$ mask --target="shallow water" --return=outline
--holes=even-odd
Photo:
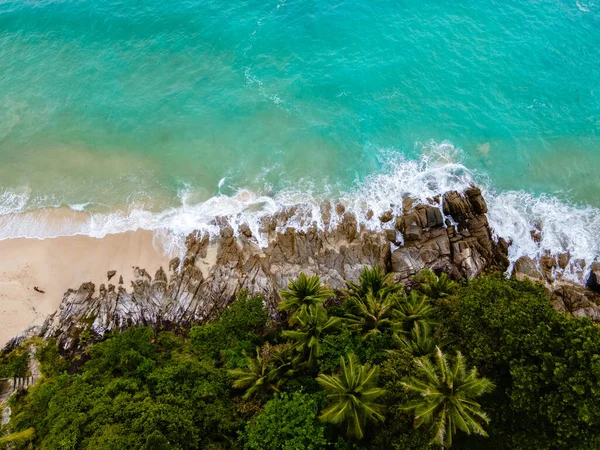
[[[528,249],[528,230],[537,219],[555,224],[557,238],[546,238],[548,248],[585,252],[587,260],[600,254],[592,236],[600,233],[600,5],[589,1],[475,0],[462,5],[448,0],[425,4],[401,1],[290,1],[240,2],[207,0],[130,2],[54,0],[0,0],[0,209],[0,238],[23,235],[40,237],[78,233],[100,235],[125,229],[166,227],[179,233],[206,226],[216,214],[241,214],[246,221],[295,201],[313,205],[323,198],[341,198],[350,203],[385,208],[409,191],[416,195],[476,181],[487,188],[492,209],[489,219]],[[563,212],[571,215],[571,222],[558,230]],[[459,182],[452,164],[461,164]],[[82,213],[65,211],[61,204]],[[590,232],[589,240],[576,238]],[[429,186],[418,184],[427,177]]]

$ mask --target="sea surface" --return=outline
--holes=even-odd
[[[146,1],[0,0],[0,239],[21,236],[41,238],[74,234],[104,235],[137,228],[166,229],[178,237],[194,229],[214,230],[210,222],[217,215],[228,215],[234,223],[250,222],[293,203],[305,205],[304,225],[323,199],[341,200],[360,215],[369,208],[382,211],[399,202],[405,193],[421,198],[476,182],[485,189],[490,208],[489,218],[497,233],[514,241],[511,256],[567,251],[590,262],[600,255],[600,2],[587,0],[368,1],[364,0],[200,0]],[[542,247],[535,246],[528,232],[538,223],[544,224]]]

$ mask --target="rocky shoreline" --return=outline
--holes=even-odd
[[[295,212],[294,208],[264,219],[260,229],[262,248],[248,226],[240,225],[238,235],[224,218],[220,223],[220,237],[211,239],[208,235],[192,234],[187,237],[185,257],[171,259],[167,274],[162,268],[152,277],[145,269],[135,268],[135,279],[128,290],[109,274],[109,283],[100,285],[98,291],[92,282],[83,283],[77,290],[70,289],[66,292],[59,309],[47,319],[41,328],[31,329],[9,342],[5,348],[13,347],[32,334],[48,339],[54,337],[62,348],[68,349],[76,346],[83,331],[88,330],[100,336],[107,332],[135,325],[168,324],[182,326],[205,322],[215,316],[243,291],[264,296],[269,314],[276,316],[280,290],[300,272],[319,275],[333,289],[343,288],[345,280],[355,280],[364,266],[380,265],[393,274],[397,281],[410,285],[412,276],[424,269],[448,273],[453,279],[470,278],[487,271],[504,271],[509,267],[508,250],[510,244],[501,238],[495,239],[486,217],[487,206],[479,188],[472,187],[462,192],[450,192],[429,200],[428,204],[416,204],[404,198],[401,215],[394,215],[391,210],[379,216],[381,231],[369,230],[340,204],[334,205],[326,202],[321,205],[322,229],[314,225],[302,232],[286,226]],[[600,264],[594,264],[587,272],[581,267],[581,280],[588,288],[566,280],[562,275],[569,262],[568,254],[544,256],[538,260],[521,258],[513,265],[513,275],[544,283],[551,292],[556,309],[600,322],[600,296],[596,292],[600,286]]]

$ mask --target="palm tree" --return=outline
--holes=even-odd
[[[406,336],[400,337],[397,334],[393,335],[394,340],[403,348],[407,350],[415,357],[431,356],[438,347],[442,347],[445,343],[441,344],[432,337],[430,331],[429,327],[425,327],[416,322],[414,322],[410,337]]]
[[[323,308],[322,304],[325,300],[333,295],[333,292],[322,285],[319,277],[315,276],[307,277],[302,271],[296,280],[289,279],[288,289],[280,291],[283,299],[279,304],[280,311],[287,311],[291,313],[290,324],[294,323],[298,315],[309,311]]]
[[[402,285],[393,281],[391,273],[385,274],[381,266],[377,265],[370,269],[366,265],[358,278],[358,283],[351,282],[347,282],[347,294],[348,298],[364,298],[369,292],[377,296],[381,291],[382,295],[389,293],[395,293],[404,287]]]
[[[22,431],[16,432],[2,436],[0,436],[0,448],[9,447],[10,444],[22,444],[32,439],[35,432],[33,428],[29,428]]]
[[[418,376],[411,379],[403,384],[406,390],[417,395],[417,399],[405,405],[402,409],[415,412],[415,426],[419,427],[424,424],[431,424],[434,435],[431,443],[447,448],[451,447],[453,437],[457,428],[469,434],[473,433],[488,436],[482,425],[489,423],[489,417],[473,399],[493,390],[494,384],[486,378],[478,377],[477,369],[473,368],[467,373],[465,360],[460,352],[457,352],[453,367],[448,363],[447,359],[440,349],[436,347],[435,358],[435,365],[429,358],[421,358],[416,361]]]
[[[424,270],[417,275],[415,279],[419,284],[418,290],[431,299],[445,298],[455,293],[459,286],[454,280],[453,282],[445,272],[438,276],[433,272],[429,270]]]
[[[262,353],[260,348],[256,346],[256,358],[247,357],[247,369],[239,369],[229,370],[230,375],[237,379],[233,382],[233,387],[237,389],[246,389],[246,393],[242,397],[245,401],[257,394],[266,394],[271,391],[278,391],[283,381],[283,376],[290,373],[286,372],[291,370],[291,362],[278,365],[274,365],[271,360],[275,358],[271,354],[272,347],[267,343],[263,348]]]
[[[380,334],[387,328],[392,328],[397,327],[398,322],[395,318],[398,314],[397,310],[398,300],[396,295],[381,288],[376,294],[370,291],[364,296],[353,298],[357,309],[356,314],[345,314],[351,329],[352,328],[360,331],[364,339],[366,339],[375,334]]]
[[[328,392],[329,405],[319,417],[322,421],[345,426],[345,434],[361,439],[364,435],[367,422],[384,422],[384,405],[376,403],[377,399],[385,394],[385,390],[376,386],[378,371],[377,367],[372,368],[368,365],[360,365],[354,355],[348,355],[348,362],[341,356],[341,372],[333,375],[320,374],[315,380]]]
[[[397,310],[397,317],[402,323],[401,331],[405,333],[411,332],[415,323],[418,323],[421,328],[429,328],[436,323],[429,318],[435,309],[431,305],[427,297],[420,294],[413,290],[405,299],[405,300],[399,303]]]
[[[300,365],[302,360],[308,368],[315,368],[317,364],[317,359],[320,353],[321,343],[321,337],[328,332],[338,328],[342,324],[342,319],[338,317],[334,317],[328,318],[325,309],[320,309],[310,310],[296,316],[296,324],[299,330],[286,330],[282,332],[282,336],[296,342],[295,347],[299,352],[299,357],[294,361],[295,365]]]

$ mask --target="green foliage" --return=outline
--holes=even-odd
[[[417,324],[422,328],[429,328],[435,324],[432,320],[431,316],[434,314],[435,310],[431,304],[430,300],[425,296],[420,294],[415,291],[411,291],[410,295],[405,298],[405,301],[399,302],[398,307],[397,316],[402,325],[401,332],[409,333],[414,329],[414,325]]]
[[[346,296],[351,299],[364,298],[369,294],[377,297],[384,298],[389,294],[393,294],[402,290],[403,286],[393,281],[391,273],[386,274],[381,266],[377,265],[372,268],[364,267],[358,279],[358,283],[351,282],[347,282],[347,289]]]
[[[509,448],[516,449],[595,448],[600,436],[600,389],[600,328],[586,319],[568,318],[554,310],[543,288],[530,283],[503,279],[496,275],[475,280],[460,290],[456,300],[448,303],[443,325],[447,334],[468,358],[473,363],[498,386],[496,392],[481,404],[493,418],[489,429],[490,439],[486,446],[495,449]]]
[[[433,272],[429,270],[424,270],[415,276],[415,280],[417,284],[417,290],[426,296],[431,299],[436,299],[447,298],[458,291],[459,284],[451,280],[449,276],[445,273],[443,273],[438,276]]]
[[[413,428],[414,416],[409,412],[400,408],[410,400],[410,396],[403,386],[403,382],[416,372],[415,359],[408,351],[401,349],[389,355],[380,367],[379,382],[386,392],[385,399],[387,407],[387,418],[384,426],[380,427],[373,440],[373,448],[378,449],[413,450],[432,449],[429,445],[431,438],[429,430],[422,428]]]
[[[342,319],[338,317],[328,318],[325,309],[310,309],[305,312],[297,314],[295,322],[296,330],[284,330],[281,336],[293,342],[294,348],[298,353],[298,357],[294,361],[295,367],[301,367],[316,368],[318,359],[321,349],[321,338],[330,332],[341,327]]]
[[[267,314],[264,308],[264,299],[260,297],[248,297],[243,295],[222,312],[218,319],[213,322],[200,326],[192,327],[190,334],[192,350],[201,357],[217,360],[223,358],[228,366],[236,367],[243,363],[245,359],[243,352],[252,353],[256,346],[261,346],[264,340],[263,336],[266,332]]]
[[[420,357],[433,355],[437,348],[441,348],[444,344],[436,340],[433,336],[428,326],[424,326],[418,322],[414,322],[410,337],[408,336],[399,337],[398,335],[394,335],[394,338],[400,347],[410,352],[413,356],[418,358]]]
[[[279,310],[290,313],[290,324],[294,324],[298,316],[311,313],[314,314],[319,310],[323,310],[323,302],[333,295],[334,293],[321,284],[321,279],[317,276],[308,277],[302,271],[296,280],[290,279],[287,290],[282,290],[280,293],[283,300],[279,304]]]
[[[230,375],[234,378],[233,387],[236,389],[244,389],[245,393],[242,398],[247,400],[256,395],[264,396],[270,392],[279,390],[284,381],[284,375],[290,371],[292,366],[291,362],[287,362],[285,357],[279,358],[274,358],[271,345],[267,343],[262,350],[256,346],[256,358],[247,357],[247,367],[244,369],[234,369],[229,371]],[[283,353],[288,349],[282,348]],[[277,362],[283,362],[279,366]]]
[[[347,320],[351,328],[360,332],[364,340],[374,335],[384,333],[387,329],[391,329],[399,323],[395,319],[398,300],[395,295],[380,290],[376,295],[371,292],[367,292],[364,297],[353,297],[352,300],[356,304],[357,314],[346,314]]]
[[[402,383],[406,390],[418,396],[415,400],[406,404],[403,409],[414,412],[416,428],[426,424],[430,425],[433,432],[432,444],[437,444],[443,447],[451,447],[457,428],[468,434],[474,433],[483,436],[488,436],[482,425],[489,423],[489,418],[473,399],[493,390],[494,386],[492,382],[485,378],[478,377],[477,369],[473,368],[467,372],[466,363],[461,353],[457,352],[453,366],[449,363],[445,355],[437,348],[435,354],[435,365],[429,358],[423,357],[416,361],[417,375]]]
[[[337,425],[344,425],[345,435],[362,439],[365,434],[367,421],[382,423],[385,419],[384,412],[385,408],[383,404],[377,403],[377,400],[385,394],[384,390],[377,387],[378,368],[359,364],[354,355],[349,355],[347,361],[341,357],[341,369],[339,373],[332,375],[320,374],[316,380],[324,388],[328,395],[329,405],[321,414],[320,419]]]
[[[123,449],[160,448],[158,444],[177,449],[198,449],[210,444],[226,445],[235,437],[240,424],[230,390],[230,380],[225,371],[191,357],[185,349],[185,341],[168,333],[154,337],[154,332],[147,328],[134,328],[122,333],[116,334],[90,348],[90,360],[83,365],[81,373],[70,375],[47,376],[13,407],[13,419],[15,430],[36,427],[35,448],[56,449]]]
[[[35,434],[35,430],[33,428],[29,428],[22,431],[12,433],[0,436],[0,448],[10,448],[11,445],[23,444],[31,440]]]
[[[23,347],[19,347],[6,354],[0,354],[0,378],[25,377],[27,374],[29,355],[28,348]]]
[[[36,352],[36,356],[40,363],[40,367],[42,374],[46,377],[56,377],[68,370],[68,363],[61,355],[54,339],[52,339],[40,345]]]
[[[410,295],[379,267],[364,270],[357,283],[348,283],[348,290],[325,304],[334,294],[316,277],[301,275],[282,293],[289,323],[270,323],[261,298],[240,297],[206,325],[192,327],[188,337],[142,327],[112,334],[74,354],[61,355],[53,341],[43,344],[36,349],[43,376],[37,385],[11,398],[12,418],[9,428],[18,433],[34,427],[30,442],[13,443],[15,450],[27,448],[60,449],[148,449],[308,448],[425,450],[431,448],[432,427],[414,425],[430,423],[445,431],[444,442],[448,446],[448,430],[480,431],[486,420],[474,400],[489,414],[488,437],[458,432],[452,439],[453,449],[600,449],[600,328],[586,319],[568,318],[553,310],[544,288],[493,275],[458,284],[444,276],[426,272],[415,278],[416,284]],[[452,356],[458,351],[497,387],[493,392],[477,398],[478,377],[467,371],[461,356],[448,362],[434,350],[443,345]],[[7,376],[26,374],[28,350],[24,346],[0,357],[0,372]]]
[[[244,448],[253,450],[272,449],[292,450],[301,449],[322,449],[327,443],[324,434],[324,426],[317,421],[318,407],[318,402],[315,396],[298,392],[291,394],[278,394],[273,399],[266,403],[264,410],[256,415],[254,419],[247,424],[241,439],[244,443]]]

